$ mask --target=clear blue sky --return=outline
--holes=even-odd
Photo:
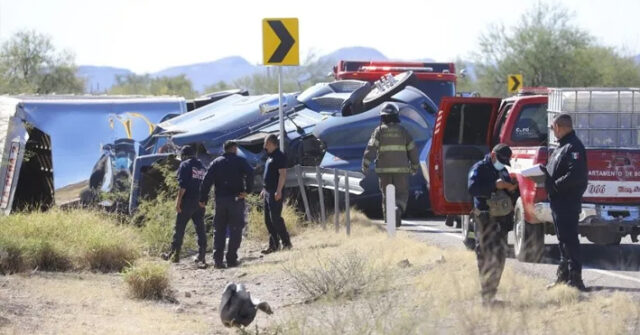
[[[139,73],[156,71],[170,66],[209,61],[232,55],[239,55],[254,63],[261,62],[261,19],[267,17],[298,17],[300,21],[301,54],[305,55],[311,50],[324,54],[344,46],[366,46],[376,48],[389,57],[401,59],[433,58],[439,61],[448,61],[467,56],[477,47],[477,37],[492,23],[513,24],[535,1],[509,0],[463,1],[459,0],[425,1],[281,0],[262,1],[258,0],[53,0],[0,0],[0,39],[4,40],[20,29],[34,29],[52,36],[55,46],[73,51],[78,65],[106,65],[128,68]],[[626,55],[640,54],[640,0],[563,0],[555,2],[570,9],[575,15],[575,23],[591,32],[603,44],[616,47]]]

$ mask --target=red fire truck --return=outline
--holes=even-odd
[[[442,99],[433,134],[432,142],[427,144],[421,157],[429,157],[422,162],[423,174],[428,177],[431,203],[434,212],[446,215],[460,215],[464,237],[472,229],[473,218],[468,215],[471,209],[471,198],[467,191],[467,176],[471,166],[489,152],[490,148],[500,142],[508,144],[513,150],[510,172],[519,185],[519,192],[514,211],[515,255],[520,261],[539,262],[544,252],[544,234],[555,234],[550,208],[544,188],[544,177],[525,177],[522,173],[537,164],[546,164],[547,157],[557,143],[549,131],[550,121],[557,112],[569,113],[574,121],[574,128],[587,149],[589,180],[588,188],[584,194],[579,229],[580,234],[596,244],[611,245],[619,244],[623,236],[630,235],[634,243],[640,231],[640,89],[584,88],[550,89],[548,94],[529,95],[523,94],[505,99],[446,97]]]
[[[333,74],[336,80],[349,79],[367,81],[372,83],[389,74],[396,75],[402,72],[411,71],[415,74],[416,81],[410,85],[415,87],[428,95],[437,107],[440,102],[441,98],[447,96],[455,96],[456,90],[455,86],[456,82],[455,63],[400,62],[378,61],[339,61],[337,65],[333,69]]]

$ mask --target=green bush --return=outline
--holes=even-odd
[[[20,213],[0,218],[0,272],[13,273],[35,268],[46,271],[65,271],[73,269],[86,269],[106,272],[119,271],[139,257],[141,249],[140,241],[134,228],[117,224],[112,218],[98,212],[78,210],[68,211],[54,209],[47,212]]]
[[[157,256],[169,250],[172,239],[175,223],[176,216],[175,205],[175,200],[171,200],[163,198],[149,201],[143,201],[136,214],[138,222],[140,222],[140,236],[145,245],[146,249],[151,256]],[[197,243],[194,225],[190,221],[187,225],[183,242],[182,250],[197,250]]]
[[[129,290],[133,297],[140,299],[161,299],[167,297],[169,294],[169,284],[168,265],[162,263],[150,262],[143,262],[125,270],[124,279],[128,286]]]
[[[247,221],[248,226],[247,229],[248,238],[255,240],[268,240],[269,236],[264,220],[263,201],[259,195],[250,195],[247,199],[248,212]],[[283,206],[282,216],[289,233],[292,236],[297,235],[301,229],[304,222],[304,217],[302,213],[297,212],[294,206],[293,206],[288,202]]]

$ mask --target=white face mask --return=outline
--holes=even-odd
[[[496,159],[496,160],[493,164],[494,168],[499,171],[503,170],[505,167],[505,165]]]

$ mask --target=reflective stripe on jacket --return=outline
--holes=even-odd
[[[367,170],[372,161],[376,161],[375,173],[403,173],[408,174],[414,172],[418,169],[418,152],[412,137],[404,127],[397,123],[383,124],[376,128],[373,133],[365,151],[363,159],[363,170]]]

